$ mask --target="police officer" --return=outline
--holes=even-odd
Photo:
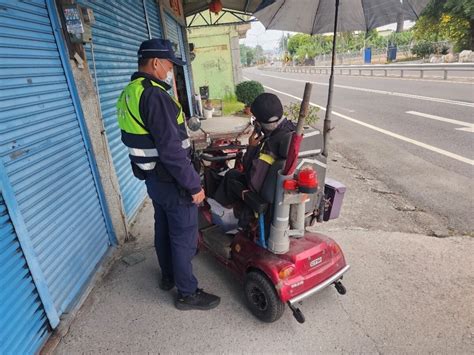
[[[198,283],[192,271],[192,258],[196,254],[198,231],[197,207],[205,198],[200,182],[200,177],[191,164],[190,155],[190,144],[185,125],[185,118],[181,104],[167,92],[173,87],[173,64],[182,66],[186,63],[176,58],[170,40],[150,39],[142,43],[138,51],[138,71],[132,75],[131,81],[122,92],[117,105],[117,114],[123,142],[128,148],[133,172],[136,177],[145,181],[148,193],[153,202],[155,213],[155,245],[162,276],[159,286],[164,290],[170,290],[176,285],[179,293],[174,305],[180,310],[197,309],[205,310],[215,308],[221,299],[198,288]]]

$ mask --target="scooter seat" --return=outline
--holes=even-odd
[[[264,201],[262,197],[258,194],[252,191],[248,190],[243,192],[243,200],[245,204],[249,206],[252,210],[259,214],[264,213],[267,211],[268,207],[269,204]]]

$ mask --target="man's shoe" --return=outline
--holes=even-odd
[[[159,285],[160,289],[165,290],[163,291],[168,291],[174,288],[175,284],[173,280],[166,278],[161,278]]]
[[[176,299],[175,304],[176,308],[180,310],[209,310],[214,308],[218,306],[220,302],[220,297],[205,292],[201,289],[197,289],[195,293],[191,295],[183,297],[178,294],[178,298]]]

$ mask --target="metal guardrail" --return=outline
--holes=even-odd
[[[424,73],[428,71],[442,71],[444,80],[448,79],[448,72],[458,71],[469,72],[474,72],[474,63],[445,63],[443,64],[389,64],[385,65],[381,64],[355,65],[339,65],[335,66],[335,73],[341,75],[353,75],[354,72],[358,72],[358,75],[368,75],[363,73],[369,72],[371,77],[382,71],[384,77],[388,77],[388,71],[400,71],[400,78],[404,77],[405,72],[419,71],[419,77],[424,79]],[[284,67],[261,67],[262,70],[268,70],[281,72],[318,74],[329,74],[330,70],[330,66],[286,66]]]

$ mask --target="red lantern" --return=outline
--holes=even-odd
[[[210,4],[209,5],[209,10],[215,14],[216,15],[218,15],[219,12],[222,11],[223,7],[221,1],[219,0],[212,0]]]

